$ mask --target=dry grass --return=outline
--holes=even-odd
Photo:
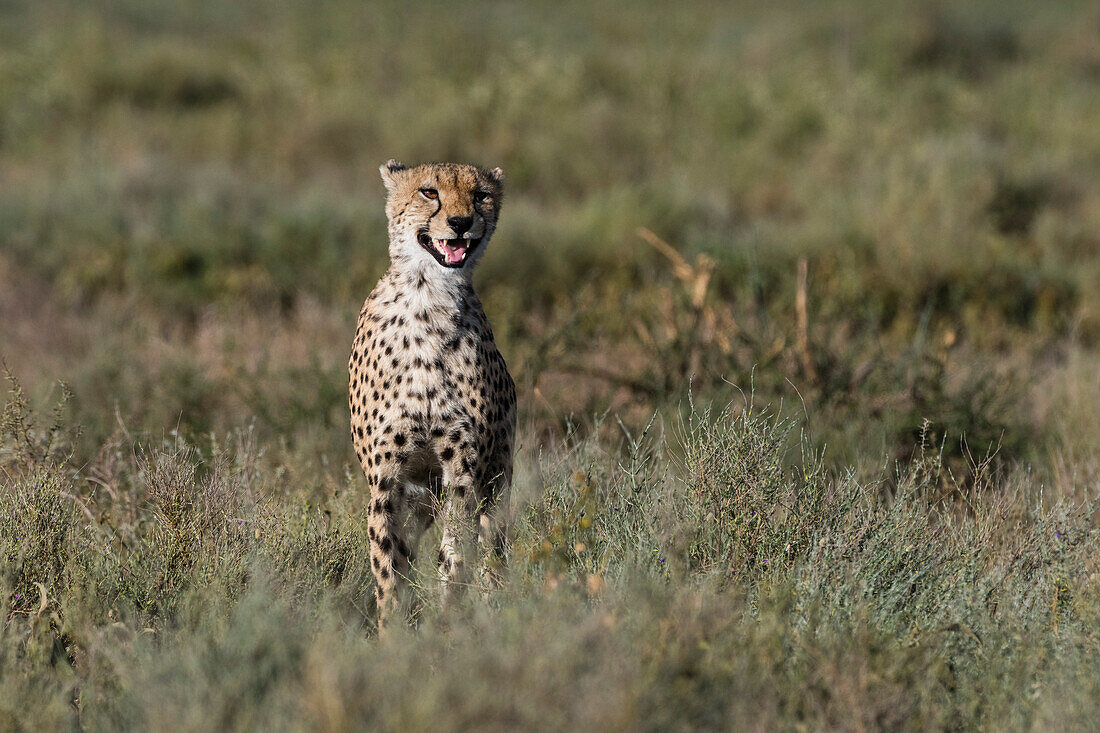
[[[412,4],[113,1],[99,4],[0,1],[0,357],[15,377],[0,450],[0,728],[728,729],[1088,728],[1098,711],[1095,499],[1100,478],[1100,125],[1100,17],[1088,3],[974,3],[646,4]],[[477,284],[522,394],[516,520],[509,574],[499,594],[444,614],[423,567],[424,613],[417,630],[385,644],[376,639],[361,514],[363,483],[347,441],[346,362],[355,313],[386,264],[378,163],[390,157],[499,163],[508,173],[508,204]]]

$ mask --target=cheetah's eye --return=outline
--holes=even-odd
[[[419,191],[426,199],[434,200],[438,198],[438,191],[433,188],[420,188]]]
[[[475,203],[480,204],[485,202],[490,196],[489,192],[480,190],[474,192],[473,197]]]

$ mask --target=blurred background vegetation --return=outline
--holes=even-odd
[[[93,507],[121,482],[143,497],[158,459],[192,461],[200,477],[247,434],[250,495],[283,497],[276,512],[355,513],[343,498],[364,488],[347,439],[346,362],[358,309],[388,262],[378,165],[386,159],[463,161],[504,167],[508,188],[501,226],[474,279],[521,394],[521,504],[541,501],[545,455],[582,473],[627,460],[656,411],[662,437],[697,404],[767,407],[776,419],[799,421],[783,438],[812,456],[821,476],[850,477],[876,496],[895,496],[931,453],[938,466],[919,475],[929,505],[962,508],[1009,491],[1028,507],[1095,496],[1100,438],[1100,10],[1090,2],[552,3],[413,3],[109,0],[98,3],[0,0],[0,356],[27,396],[6,419],[8,479],[64,465],[65,492]],[[730,489],[768,463],[734,440],[730,461],[750,461],[700,501],[727,508],[698,519],[725,549],[683,551],[711,569],[757,545],[757,534],[732,539],[721,513],[749,501]],[[125,597],[143,624],[186,624],[159,585]],[[118,604],[90,611],[75,600],[55,637],[103,626]],[[91,520],[116,529],[146,511],[114,497]],[[767,540],[802,558],[819,538],[804,527]],[[790,703],[772,721],[810,720],[848,727],[812,705]],[[682,474],[693,443],[668,438],[668,472]],[[327,578],[328,538],[322,532],[307,577]],[[22,429],[19,415],[60,401],[57,417]],[[226,618],[227,607],[193,600],[192,619]],[[564,472],[568,507],[595,501]],[[789,585],[778,584],[774,625],[787,623]],[[861,618],[872,648],[898,633]],[[37,598],[34,583],[9,568],[4,582]],[[961,707],[943,724],[995,720]],[[741,630],[743,644],[772,644],[764,631]],[[561,506],[537,520],[561,535]],[[104,725],[146,722],[114,711]],[[777,445],[767,455],[803,465]],[[287,532],[321,532],[287,519]],[[406,710],[388,721],[427,721]]]

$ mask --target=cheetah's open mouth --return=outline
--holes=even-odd
[[[422,230],[417,236],[418,243],[431,254],[442,266],[450,268],[458,268],[463,266],[468,256],[481,242],[481,237],[466,239],[457,238],[445,239],[432,238],[427,231]]]

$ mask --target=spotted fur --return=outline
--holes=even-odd
[[[351,428],[355,451],[367,477],[371,497],[368,535],[381,624],[408,612],[407,579],[421,533],[438,518],[444,533],[437,560],[447,596],[467,582],[467,566],[480,543],[484,556],[502,553],[511,477],[515,422],[515,388],[471,281],[471,272],[495,229],[502,196],[503,173],[498,169],[487,171],[468,165],[432,164],[409,168],[391,160],[380,168],[387,192],[391,266],[368,297],[361,312],[349,364]],[[460,236],[473,243],[460,267],[450,266],[423,241],[448,240]]]

